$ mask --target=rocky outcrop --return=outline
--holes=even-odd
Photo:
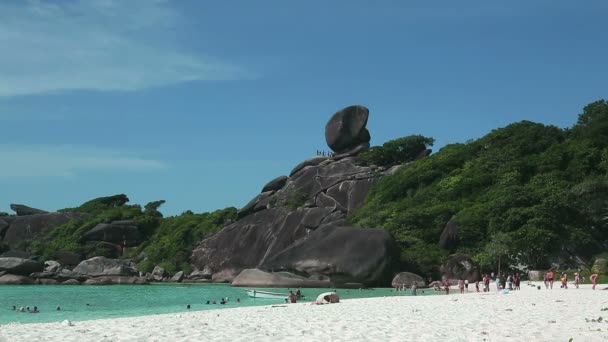
[[[356,105],[345,108],[335,113],[328,122],[325,129],[326,142],[331,149],[337,153],[344,153],[353,150],[359,146],[365,146],[369,147],[369,142],[371,138],[369,132],[366,128],[369,114],[369,110],[365,107]]]
[[[172,277],[170,281],[173,282],[181,282],[183,281],[185,276],[183,271],[179,271]]]
[[[73,279],[69,279],[71,280],[67,280],[61,283],[64,285],[81,285],[82,283],[77,280]]]
[[[80,237],[82,242],[96,241],[106,242],[127,247],[140,245],[142,237],[138,227],[139,223],[132,220],[125,220],[123,221],[116,221],[109,223],[100,223]]]
[[[399,255],[398,249],[392,236],[384,230],[343,227],[325,225],[312,232],[307,238],[292,245],[263,262],[260,268],[268,270],[290,270],[309,275],[319,274],[328,276],[336,287],[345,283],[361,283],[367,285],[379,285],[386,284],[391,280]]]
[[[5,285],[31,285],[36,284],[36,281],[33,279],[25,276],[10,274],[5,274],[1,276],[0,277],[0,284]]]
[[[457,241],[458,227],[456,221],[456,216],[453,216],[447,223],[442,232],[440,236],[439,242],[439,246],[444,249],[452,249],[456,247]]]
[[[8,257],[2,257],[0,260],[0,271],[5,271],[14,275],[22,275],[27,276],[35,272],[41,272],[44,268],[44,264],[40,262],[33,260],[20,258]]]
[[[44,262],[44,271],[47,272],[56,272],[60,269],[61,265],[59,262],[51,260]]]
[[[329,157],[319,156],[305,160],[294,168],[288,177],[280,177],[264,186],[263,191],[238,212],[237,220],[216,234],[202,240],[192,253],[191,262],[195,269],[208,270],[214,282],[231,282],[245,269],[259,269],[263,271],[274,271],[283,270],[307,277],[312,276],[328,277],[335,284],[355,283],[366,285],[388,285],[392,278],[394,262],[397,258],[395,243],[388,233],[374,229],[357,229],[346,226],[347,218],[364,205],[365,199],[370,189],[385,175],[396,170],[369,166],[357,157],[357,153],[366,150],[369,145],[370,136],[366,126],[369,111],[364,107],[352,106],[337,112],[329,121],[326,127],[326,137],[328,144],[336,153]]]
[[[74,268],[73,272],[86,276],[92,277],[111,276],[138,276],[138,272],[133,263],[128,260],[109,259],[104,257],[95,257],[84,261],[83,261]]]
[[[203,270],[196,270],[186,277],[190,280],[211,280],[213,274],[211,270],[207,268]]]
[[[264,193],[264,192],[275,191],[282,189],[289,177],[285,176],[280,176],[276,178],[267,183],[263,188],[261,192]]]
[[[414,283],[419,288],[425,287],[426,283],[422,277],[416,274],[408,272],[401,272],[394,277],[391,284],[392,288],[398,288],[404,286],[409,289]]]
[[[257,269],[246,269],[241,272],[234,280],[232,283],[233,286],[246,287],[308,287],[314,287],[319,288],[332,287],[332,283],[327,280],[306,279],[307,278],[283,272],[275,273],[267,272]]]
[[[19,216],[37,215],[40,214],[47,214],[48,212],[43,210],[29,207],[25,205],[19,204],[10,204],[10,206],[11,210],[15,211],[18,217]]]
[[[7,244],[12,248],[16,247],[17,243],[24,240],[32,240],[47,233],[52,230],[70,221],[70,220],[80,218],[85,216],[85,214],[77,213],[65,213],[55,212],[57,213],[38,214],[23,216],[11,216],[3,218],[2,220],[8,223],[9,227],[5,229],[5,233],[2,241]]]
[[[102,276],[100,277],[88,279],[82,284],[85,285],[139,285],[148,284],[148,281],[144,277],[126,276]]]
[[[169,276],[168,275],[168,274],[164,268],[160,266],[155,266],[151,274],[152,280],[157,281],[161,281]]]
[[[439,268],[442,275],[442,280],[456,281],[460,279],[464,279],[472,283],[480,280],[480,274],[478,265],[466,254],[456,254],[449,257],[449,259]]]

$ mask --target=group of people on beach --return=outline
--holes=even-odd
[[[546,289],[553,289],[553,284],[556,279],[556,275],[555,270],[551,269],[546,273],[545,273],[543,281],[545,285]],[[560,288],[564,289],[568,289],[568,272],[562,272],[559,279],[560,281]],[[580,272],[574,272],[574,279],[573,283],[575,288],[579,288],[580,283],[585,281],[585,277],[581,276]],[[592,289],[595,290],[597,282],[599,275],[598,273],[592,273],[589,277],[589,279],[592,283]]]

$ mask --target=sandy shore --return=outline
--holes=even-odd
[[[306,303],[273,306],[251,307],[127,318],[73,322],[75,326],[66,326],[59,323],[33,324],[0,324],[0,341],[238,341],[485,341],[521,340],[526,341],[570,341],[608,341],[608,291],[592,291],[589,285],[563,290],[557,284],[553,290],[540,290],[523,284],[522,291],[507,294],[470,292],[462,296],[454,289],[450,295],[407,297],[391,297],[347,300],[337,304],[317,306]],[[599,317],[603,317],[602,322],[592,322]]]

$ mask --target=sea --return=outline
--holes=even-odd
[[[191,311],[212,310],[249,306],[271,305],[281,303],[281,299],[249,298],[245,289],[224,284],[159,284],[145,285],[80,286],[58,285],[0,285],[0,325],[14,322],[27,323],[61,322],[65,320],[76,321],[137,316]],[[300,302],[312,302],[321,293],[336,290],[342,299],[412,295],[410,291],[398,291],[388,288],[362,289],[349,289],[303,288],[301,293],[306,297]],[[280,288],[266,289],[259,288],[255,290],[285,293],[295,289]],[[18,312],[19,308],[28,306],[33,309],[35,305],[40,313]],[[418,295],[432,295],[437,293],[431,289],[418,289]],[[220,304],[220,299],[228,296],[228,302],[224,305]],[[14,305],[18,310],[11,310]],[[214,300],[218,304],[212,304]]]

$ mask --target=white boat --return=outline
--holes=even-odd
[[[288,297],[288,294],[272,292],[255,290],[247,290],[248,295],[253,298],[275,299],[280,299],[282,300]]]

